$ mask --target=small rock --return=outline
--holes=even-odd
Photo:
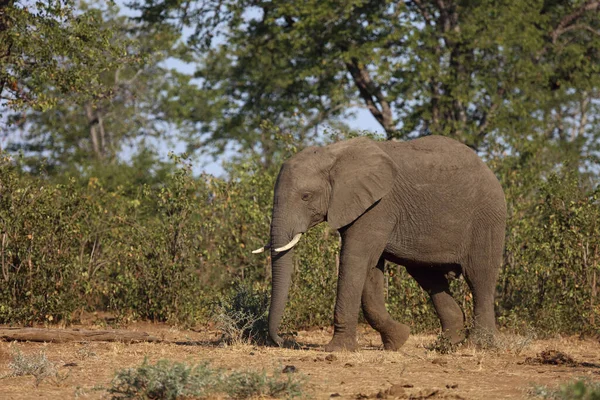
[[[250,355],[255,355],[255,353],[251,351],[249,354]]]
[[[358,393],[360,394],[357,394],[355,398],[358,399],[367,399],[370,397],[367,395],[362,393]]]
[[[341,397],[341,396],[340,394],[336,392],[337,393],[333,393],[329,396],[332,397]]]
[[[78,364],[74,362],[68,362],[70,363],[66,363],[62,366],[65,367],[76,367]]]
[[[351,367],[355,366],[351,363],[347,363],[343,366],[345,367],[349,368],[347,367]]]
[[[286,365],[283,370],[282,372],[285,373],[293,373],[297,372],[297,368],[295,366],[291,365]]]
[[[404,383],[406,384],[402,384],[402,387],[407,388],[412,388],[415,386],[409,383]]]
[[[313,360],[316,362],[320,361],[324,361],[324,358],[323,358],[319,356],[318,356]]]
[[[458,384],[446,384],[446,388],[450,389],[454,389],[458,388]]]
[[[379,391],[376,396],[376,398],[381,399],[386,399],[388,398],[388,394],[387,391]]]
[[[401,384],[394,384],[387,390],[387,394],[391,395],[389,396],[401,397],[405,396],[405,391],[404,387],[412,387],[412,385],[408,386]]]
[[[337,360],[337,357],[335,355],[331,354],[327,356],[326,355],[325,360],[332,362]]]

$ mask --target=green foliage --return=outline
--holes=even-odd
[[[545,399],[558,400],[596,400],[600,399],[600,385],[598,382],[594,382],[587,379],[582,379],[560,386],[560,388],[556,389],[549,388],[545,386],[537,386],[530,392],[533,396]]]
[[[366,107],[390,138],[441,134],[456,138],[474,147],[484,149],[501,141],[519,149],[529,141],[540,139],[550,145],[556,143],[577,153],[592,154],[589,147],[597,147],[598,128],[589,123],[598,107],[600,28],[596,3],[579,0],[570,2],[542,1],[393,1],[355,0],[340,2],[269,0],[250,1],[230,0],[187,1],[136,0],[131,2],[148,24],[188,25],[194,32],[187,42],[198,57],[197,73],[202,79],[204,113],[198,117],[213,141],[223,145],[233,140],[250,149],[260,143],[268,155],[275,142],[260,129],[261,121],[268,120],[293,132],[299,141],[312,138],[312,130],[326,122],[337,123],[357,107]]]
[[[118,371],[108,391],[114,399],[156,399],[173,400],[185,397],[199,397],[208,395],[221,385],[221,372],[210,368],[207,363],[198,364],[189,366],[183,363],[173,362],[166,360],[161,360],[152,366],[146,359],[140,367]]]
[[[297,255],[295,261],[293,281],[286,310],[282,323],[290,329],[296,329],[300,327],[326,326],[331,324],[336,295],[338,257],[340,246],[338,234],[330,229],[327,225],[323,224],[314,228],[305,234],[297,247]]]
[[[192,77],[165,66],[165,61],[171,57],[186,58],[186,51],[177,44],[180,37],[178,30],[166,27],[144,28],[127,17],[118,14],[117,6],[102,7],[101,3],[91,7],[83,3],[78,11],[93,14],[98,26],[111,34],[110,42],[127,43],[126,54],[130,63],[122,60],[111,61],[110,54],[105,54],[107,65],[103,70],[93,71],[96,84],[107,94],[83,97],[74,89],[66,91],[49,83],[39,89],[45,95],[53,98],[52,107],[40,109],[33,107],[27,108],[14,115],[13,126],[7,127],[8,139],[6,149],[13,152],[22,151],[28,167],[35,171],[39,169],[42,159],[46,173],[57,175],[67,172],[72,174],[88,168],[112,170],[119,166],[118,158],[124,151],[131,152],[130,148],[135,148],[138,154],[147,152],[155,146],[155,140],[168,141],[179,138],[194,137],[195,127],[185,123],[191,107],[199,95],[197,88],[190,81]]]
[[[77,9],[71,0],[52,0],[32,2],[17,0],[5,0],[0,3],[0,105],[5,105],[11,109],[22,109],[29,107],[46,110],[56,105],[64,95],[76,96],[80,99],[109,96],[110,92],[102,84],[99,78],[100,74],[120,64],[133,63],[135,58],[127,53],[127,47],[130,43],[119,37],[118,32],[103,24],[99,9]]]
[[[597,332],[600,327],[600,309],[597,298],[600,272],[600,218],[599,189],[591,190],[583,187],[580,174],[572,173],[554,174],[540,183],[539,189],[530,202],[512,203],[514,214],[510,221],[505,263],[500,280],[501,290],[499,305],[502,309],[500,321],[522,327],[525,322],[541,331],[549,333],[564,332]]]
[[[70,320],[77,317],[76,311],[101,308],[115,312],[122,318],[142,318],[188,322],[199,316],[205,300],[196,293],[201,278],[197,269],[201,262],[201,220],[194,214],[198,196],[204,188],[201,181],[191,180],[188,167],[182,167],[173,174],[167,184],[155,187],[141,186],[135,198],[124,197],[119,186],[115,191],[106,191],[97,178],[91,177],[86,186],[79,186],[74,179],[65,184],[55,184],[20,175],[10,160],[5,158],[0,169],[0,211],[2,254],[1,262],[3,283],[0,293],[0,320],[24,322]]]
[[[141,366],[119,371],[113,381],[112,385],[108,390],[113,399],[128,399],[132,398],[145,399],[172,400],[191,397],[202,397],[226,394],[231,398],[240,399],[268,396],[272,398],[291,398],[301,396],[304,384],[304,380],[290,374],[284,377],[279,370],[268,376],[266,372],[246,371],[237,371],[227,374],[221,370],[212,368],[206,363],[191,365],[165,360],[161,360],[152,366],[145,359]]]
[[[232,338],[265,338],[267,295],[270,282],[269,255],[252,255],[250,251],[268,242],[273,187],[279,160],[266,169],[258,156],[228,167],[229,179],[192,175],[186,160],[173,156],[173,164],[163,166],[160,179],[126,174],[117,180],[89,175],[57,183],[23,174],[15,163],[4,157],[0,172],[1,271],[4,282],[0,290],[0,321],[5,322],[41,322],[72,321],[83,310],[106,310],[114,313],[123,321],[142,319],[187,324],[204,321],[215,315],[214,304],[220,304],[218,320]],[[520,156],[491,160],[505,186],[509,209],[506,256],[498,284],[496,304],[499,324],[520,331],[534,330],[541,334],[599,331],[598,278],[600,262],[598,189],[587,189],[587,175],[566,169],[544,178],[533,159]],[[331,323],[336,289],[339,236],[324,223],[310,230],[298,245],[290,297],[284,316],[284,328],[290,330]],[[414,332],[437,330],[440,323],[426,294],[402,267],[387,265],[387,306],[393,317],[409,324]],[[452,281],[451,290],[470,320],[473,298],[463,278]]]
[[[103,220],[112,216],[104,213],[103,203],[107,198],[96,197],[87,190],[82,190],[71,182],[65,185],[45,184],[38,180],[19,175],[8,159],[2,158],[0,168],[0,180],[1,264],[3,285],[0,290],[0,320],[21,322],[68,320],[75,309],[85,306],[85,295],[89,288],[87,277],[92,279],[97,267],[98,256],[96,234],[101,229]]]

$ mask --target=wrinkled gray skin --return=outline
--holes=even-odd
[[[397,350],[410,335],[407,326],[392,319],[386,310],[384,299],[384,259],[403,265],[430,296],[440,319],[443,331],[452,342],[463,340],[464,322],[463,312],[450,294],[448,278],[463,274],[473,294],[474,306],[474,330],[493,334],[495,330],[494,305],[494,292],[504,247],[506,208],[503,191],[495,175],[470,148],[454,140],[438,136],[430,136],[406,142],[375,142],[365,138],[352,139],[323,147],[308,147],[283,163],[275,186],[271,233],[272,269],[272,293],[269,315],[269,335],[275,343],[282,345],[278,330],[288,295],[293,267],[292,261],[293,249],[279,253],[273,250],[289,243],[293,237],[324,221],[340,232],[342,241],[334,320],[334,336],[325,351],[357,350],[356,330],[360,306],[369,324],[380,333],[385,349]]]

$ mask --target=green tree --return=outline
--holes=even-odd
[[[110,95],[82,98],[76,90],[65,93],[47,81],[44,87],[40,86],[41,93],[56,100],[53,107],[43,111],[32,108],[21,111],[19,123],[13,125],[7,150],[23,150],[31,167],[38,165],[41,157],[45,159],[45,170],[78,170],[95,165],[99,167],[120,162],[120,156],[124,150],[134,148],[143,150],[152,147],[159,141],[164,142],[192,132],[193,123],[186,124],[186,115],[193,111],[190,107],[199,89],[190,82],[192,77],[165,66],[165,61],[170,57],[186,58],[185,49],[178,45],[180,34],[167,27],[159,27],[143,30],[126,16],[120,15],[117,7],[91,8],[83,4],[80,12],[95,15],[95,19],[103,30],[109,31],[121,42],[128,43],[127,57],[135,62],[117,64],[118,59],[111,60],[107,69],[95,71],[95,79],[99,86]]]
[[[119,38],[116,32],[103,25],[98,11],[91,9],[80,10],[75,7],[75,2],[71,0],[45,0],[34,2],[18,0],[1,0],[0,5],[0,106],[5,114],[7,109],[18,110],[30,107],[43,110],[52,107],[65,95],[76,95],[82,98],[106,97],[111,94],[98,78],[100,73],[118,65],[132,61],[126,49],[127,43]],[[54,91],[48,92],[50,86]]]
[[[486,145],[500,140],[512,148],[535,135],[542,135],[546,142],[574,148],[577,156],[591,154],[590,145],[598,132],[591,132],[593,105],[600,96],[600,2],[593,0],[562,2],[548,0],[524,1],[360,0],[325,2],[311,1],[182,0],[175,2],[156,0],[137,0],[131,5],[141,11],[143,20],[154,23],[183,24],[195,29],[188,43],[197,53],[199,63],[197,73],[209,95],[202,121],[216,143],[235,139],[247,148],[258,142],[268,149],[273,138],[265,138],[257,128],[264,119],[280,126],[303,127],[305,132],[324,121],[335,121],[357,106],[366,107],[383,128],[389,138],[441,134],[454,137],[475,148],[486,150]]]

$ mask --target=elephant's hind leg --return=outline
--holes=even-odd
[[[463,269],[465,279],[473,294],[474,312],[473,330],[469,333],[471,337],[477,340],[487,340],[496,333],[494,301],[497,279],[500,267],[502,263],[504,240],[504,229],[489,229],[476,236],[472,254],[470,254]]]
[[[364,315],[370,325],[380,333],[385,350],[398,350],[408,338],[410,330],[408,326],[392,319],[385,306],[384,287],[384,260],[382,257],[377,264],[369,269],[363,290],[361,302]]]
[[[441,322],[442,327],[442,331],[452,343],[459,343],[465,338],[464,327],[464,316],[463,312],[450,293],[449,282],[444,271],[423,267],[406,267],[409,273],[429,295],[434,305],[437,314]]]

